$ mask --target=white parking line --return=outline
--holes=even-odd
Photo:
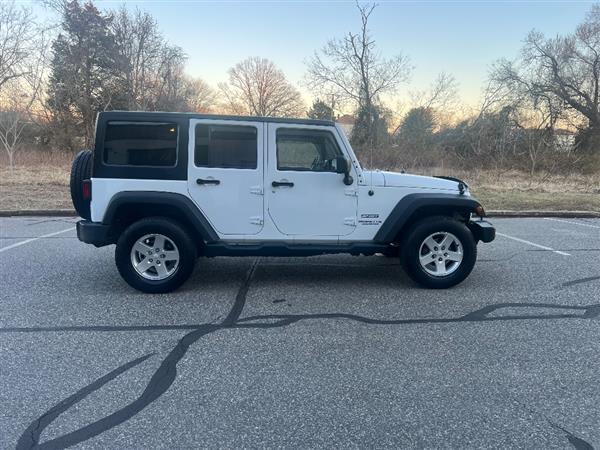
[[[46,238],[67,232],[74,230],[75,230],[75,226],[67,229],[47,234],[37,237],[28,239],[5,247],[0,248],[0,253],[20,246],[36,241],[40,239]]]
[[[572,256],[568,253],[564,252],[545,246],[538,244],[522,239],[511,236],[497,232],[496,234],[503,237],[514,240],[515,241],[523,243],[542,249],[554,252],[555,253],[566,256]]]
[[[549,220],[553,221],[566,223],[571,224],[579,225],[588,227],[600,229],[600,226],[584,223],[577,222],[564,220],[560,219],[550,218],[544,218],[545,220]]]

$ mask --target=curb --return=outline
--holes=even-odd
[[[600,212],[596,211],[546,211],[526,210],[522,211],[500,210],[491,210],[486,212],[486,217],[526,218],[529,217],[552,217],[575,218],[600,218]],[[74,210],[68,209],[33,210],[0,210],[0,217],[43,216],[58,217],[56,216],[78,217],[77,213]]]
[[[39,216],[49,216],[53,217],[60,216],[77,217],[78,215],[74,210],[68,209],[60,209],[42,210],[33,209],[29,210],[0,210],[0,217],[26,216],[30,216],[34,217]]]
[[[486,217],[497,217],[516,218],[539,217],[551,217],[574,218],[600,218],[600,212],[596,211],[547,211],[525,210],[521,211],[501,210],[491,210],[486,212]]]

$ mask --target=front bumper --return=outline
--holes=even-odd
[[[82,242],[95,245],[97,247],[105,246],[113,243],[109,235],[110,226],[101,223],[88,221],[89,220],[80,220],[76,225],[78,239]]]
[[[467,225],[473,234],[476,240],[488,243],[495,239],[496,231],[493,225],[489,222],[482,220],[470,220]]]

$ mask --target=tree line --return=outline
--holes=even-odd
[[[357,4],[357,29],[328,42],[307,61],[304,87],[316,98],[308,109],[299,90],[271,60],[252,56],[230,68],[227,80],[214,87],[185,71],[187,57],[183,49],[165,40],[154,17],[145,11],[122,8],[101,12],[92,1],[66,0],[44,0],[44,4],[55,11],[60,20],[53,24],[39,22],[28,7],[13,1],[0,3],[0,141],[12,166],[14,153],[24,145],[73,151],[93,145],[95,116],[103,110],[138,110],[226,113],[242,115],[335,119],[345,113],[355,120],[349,138],[365,163],[384,168],[427,168],[445,166],[466,168],[515,169],[546,173],[600,170],[600,6],[594,4],[572,34],[550,38],[532,30],[517,58],[499,60],[492,65],[479,107],[467,111],[458,99],[456,79],[442,72],[426,91],[410,92],[409,99],[390,107],[390,100],[405,92],[413,68],[407,55],[382,56],[368,23],[377,6]]]

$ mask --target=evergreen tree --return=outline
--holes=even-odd
[[[82,137],[84,146],[88,148],[93,144],[94,126],[97,112],[107,109],[116,109],[120,107],[122,88],[116,73],[117,68],[121,66],[114,39],[110,31],[112,16],[101,14],[91,1],[81,5],[78,0],[72,0],[64,4],[62,24],[62,30],[52,45],[53,55],[50,67],[48,105],[53,113],[56,128],[66,136],[73,135]],[[70,145],[71,149],[78,144],[71,140]]]
[[[356,114],[356,121],[352,130],[351,137],[352,146],[362,150],[369,148],[376,148],[386,144],[389,140],[389,136],[387,122],[385,115],[381,108],[371,104],[370,106],[360,106]]]
[[[434,129],[436,124],[433,112],[430,108],[422,107],[418,107],[410,110],[404,119],[398,131],[399,137],[405,144],[422,149],[432,143]]]
[[[334,120],[334,113],[332,108],[326,103],[317,98],[313,103],[310,109],[307,113],[307,116],[312,119],[327,120]]]

